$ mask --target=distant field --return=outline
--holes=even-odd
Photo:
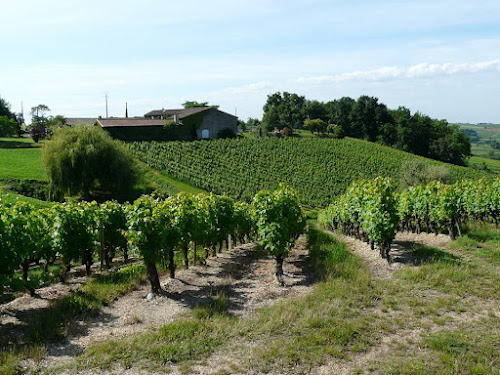
[[[470,158],[469,162],[469,166],[473,166],[477,168],[481,168],[482,167],[484,162],[484,164],[488,169],[496,173],[500,173],[500,160],[495,160],[482,157],[474,156]]]
[[[460,128],[465,129],[474,130],[481,140],[477,143],[471,143],[471,151],[474,156],[478,156],[488,158],[490,153],[493,149],[491,147],[487,142],[491,141],[496,140],[500,142],[500,124],[477,125],[463,124],[459,124]],[[498,155],[500,155],[500,150],[493,151]]]

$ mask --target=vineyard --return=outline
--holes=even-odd
[[[321,222],[331,229],[341,229],[343,233],[353,236],[370,244],[372,249],[378,245],[381,256],[390,260],[389,254],[391,243],[394,239],[398,230],[419,233],[424,232],[437,234],[444,233],[455,239],[460,233],[460,226],[472,221],[491,222],[498,226],[500,218],[500,178],[493,181],[482,179],[477,181],[465,180],[459,181],[452,185],[442,184],[434,181],[424,186],[410,187],[400,193],[396,193],[396,187],[391,179],[380,177],[370,181],[360,181],[353,183],[346,193],[333,202],[322,214]]]
[[[130,251],[140,255],[144,260],[153,293],[161,293],[157,264],[166,265],[173,279],[177,264],[175,260],[176,253],[182,253],[185,267],[189,268],[190,263],[195,264],[222,250],[224,242],[229,241],[229,236],[242,242],[251,239],[259,240],[263,248],[276,258],[276,276],[281,283],[283,259],[304,227],[303,214],[294,192],[282,186],[274,192],[259,192],[252,203],[234,202],[230,198],[211,194],[183,195],[161,199],[148,196],[143,196],[131,204],[85,202],[56,204],[49,208],[40,209],[21,201],[11,204],[0,204],[0,293],[11,284],[15,271],[21,268],[26,289],[34,295],[36,291],[28,279],[30,266],[42,262],[46,269],[57,261],[61,266],[60,278],[64,282],[72,266],[77,262],[85,266],[87,276],[91,275],[92,265],[98,252],[101,260],[109,268],[117,252],[122,253],[126,263]]]
[[[352,139],[265,139],[216,140],[209,142],[198,141],[196,142],[134,143],[130,145],[132,152],[152,168],[163,171],[176,178],[200,188],[219,194],[226,194],[236,199],[250,200],[260,189],[276,189],[280,182],[292,187],[298,192],[302,203],[311,206],[326,207],[337,195],[342,194],[354,180],[375,178],[380,175],[394,178],[398,177],[405,162],[416,159],[431,165],[446,165],[387,147],[368,142]],[[466,178],[481,178],[486,173],[467,168],[447,165],[450,171],[450,178],[454,181]]]

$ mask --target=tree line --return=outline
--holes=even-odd
[[[262,125],[268,129],[288,127],[294,129],[303,129],[306,120],[320,119],[326,124],[341,126],[343,135],[379,143],[422,156],[445,162],[461,165],[466,165],[466,158],[471,156],[471,148],[469,138],[460,131],[457,125],[452,126],[445,120],[434,119],[417,111],[412,114],[409,108],[401,106],[396,109],[390,109],[375,97],[367,96],[360,96],[357,100],[347,97],[325,102],[307,99],[303,96],[286,92],[278,92],[268,96],[267,100],[263,108],[264,112]],[[323,132],[327,131],[329,127],[325,126]]]

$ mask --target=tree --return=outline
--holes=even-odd
[[[320,119],[306,119],[304,122],[304,127],[312,133],[316,132],[321,133],[326,133],[328,124],[324,121]]]
[[[17,122],[13,119],[6,116],[0,116],[0,137],[10,137],[16,135],[18,135],[18,126]]]
[[[51,131],[56,131],[54,130],[59,129],[68,126],[66,123],[66,121],[67,121],[65,117],[61,115],[54,116],[56,117],[51,118],[48,124],[48,129],[49,127]]]
[[[120,200],[130,199],[137,176],[134,160],[127,149],[120,143],[111,139],[107,133],[98,127],[79,125],[69,128],[62,129],[55,132],[52,140],[47,142],[43,150],[43,158],[47,176],[49,180],[50,195],[54,198],[60,199],[65,195],[78,196],[85,200],[93,199],[102,200],[113,198]]]
[[[0,126],[0,136],[20,136],[21,125],[24,121],[21,114],[16,115],[15,113],[11,111],[11,107],[9,103],[0,97],[0,118],[2,118]]]
[[[15,120],[16,118],[15,114],[11,111],[11,105],[5,100],[1,97],[0,98],[0,116],[5,116],[11,119]]]
[[[306,105],[304,109],[305,114],[307,118],[314,119],[320,119],[324,121],[327,121],[327,111],[326,106],[322,103],[316,100],[312,100],[314,101],[306,101]]]
[[[336,124],[328,124],[327,128],[327,132],[334,138],[340,139],[344,138],[344,131],[342,127],[340,125]]]
[[[294,129],[301,128],[306,117],[305,113],[306,101],[305,97],[285,92],[282,94],[279,92],[268,96],[266,103],[263,108],[264,112],[263,121],[264,126],[269,130],[275,127],[281,129],[285,127],[289,127]]]
[[[260,124],[260,121],[256,118],[248,118],[246,124],[246,128],[249,129],[257,128]]]
[[[184,108],[193,108],[202,107],[219,108],[219,105],[209,105],[208,102],[207,102],[187,101],[182,104]]]
[[[49,106],[42,104],[40,104],[31,108],[32,123],[30,129],[30,133],[35,143],[39,141],[38,140],[46,137],[47,133],[47,128],[50,123],[52,119],[51,117],[47,115],[50,110]]]

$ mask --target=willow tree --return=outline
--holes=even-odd
[[[98,127],[92,126],[78,125],[73,127],[61,129],[55,133],[52,139],[46,143],[43,149],[43,159],[50,188],[51,199],[60,199],[66,196],[76,196],[85,200],[94,199],[102,201],[112,198],[120,200],[130,199],[137,176],[133,158],[122,144],[114,140],[104,131]]]

